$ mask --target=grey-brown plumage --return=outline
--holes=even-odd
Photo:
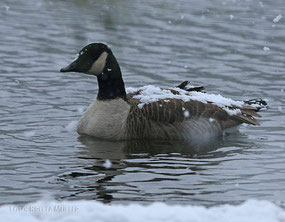
[[[228,107],[234,109],[238,108],[241,110],[241,114],[237,115],[229,115],[226,111],[214,104],[210,103],[205,104],[205,103],[199,101],[193,100],[186,102],[180,99],[167,99],[166,103],[164,99],[149,104],[145,104],[141,109],[138,106],[141,100],[132,98],[141,92],[139,90],[136,94],[127,94],[127,99],[131,107],[126,124],[126,138],[135,139],[164,139],[173,140],[190,139],[199,135],[206,135],[217,136],[222,134],[224,130],[237,126],[243,123],[254,125],[259,125],[254,116],[262,117],[257,113],[258,109],[252,106],[246,105],[242,107]],[[172,93],[177,94],[179,93],[171,88]],[[193,92],[197,90],[189,90]]]

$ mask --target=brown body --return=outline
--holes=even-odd
[[[221,135],[226,130],[237,126],[243,123],[258,125],[258,123],[252,116],[261,116],[256,113],[259,109],[249,106],[239,107],[242,113],[238,115],[229,115],[226,111],[214,104],[208,103],[206,104],[200,101],[192,100],[188,102],[178,99],[173,99],[161,100],[149,104],[145,104],[141,109],[137,106],[140,102],[139,100],[132,97],[136,94],[129,94],[127,98],[131,108],[126,123],[126,139],[157,139],[178,140],[191,139],[194,137],[206,135],[217,136]],[[188,112],[186,116],[184,113]]]

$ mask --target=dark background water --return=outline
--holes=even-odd
[[[2,0],[0,4],[0,189],[0,204],[31,202],[49,194],[60,200],[90,199],[108,202],[121,202],[138,201],[142,202],[163,201],[170,203],[213,205],[225,203],[238,203],[250,198],[267,199],[278,203],[285,200],[285,130],[284,104],[285,88],[284,66],[285,56],[285,17],[275,23],[272,19],[285,12],[284,0],[262,2],[253,0],[243,1],[236,0],[156,1],[110,0],[100,1],[76,0],[64,1],[30,0],[24,1]],[[133,87],[151,84],[167,87],[176,85],[185,80],[190,80],[193,84],[204,85],[208,92],[221,94],[238,100],[259,97],[269,99],[270,109],[264,112],[260,127],[242,126],[239,133],[205,144],[191,144],[168,142],[113,142],[99,141],[89,138],[79,138],[74,128],[83,110],[96,98],[97,88],[96,79],[76,73],[60,74],[59,69],[69,63],[85,44],[102,41],[110,45],[121,66],[126,85]],[[112,161],[111,169],[102,166],[107,158]]]

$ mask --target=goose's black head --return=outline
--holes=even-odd
[[[62,72],[78,72],[87,74],[97,76],[98,83],[99,87],[98,97],[97,98],[102,100],[111,99],[115,99],[119,97],[126,99],[126,95],[123,81],[120,68],[118,63],[110,48],[106,45],[102,43],[93,43],[86,46],[78,53],[78,57],[68,66],[59,70]]]
[[[60,71],[63,72],[79,72],[98,76],[103,70],[106,64],[107,58],[109,54],[112,54],[111,50],[104,44],[102,43],[93,43],[86,46],[82,49],[80,51],[77,56],[77,57],[71,64],[66,67],[61,69]]]

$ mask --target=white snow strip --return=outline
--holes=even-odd
[[[278,23],[282,18],[283,16],[280,14],[274,18],[273,21],[274,23]]]
[[[139,91],[139,88],[129,87],[126,88],[126,92],[127,94],[131,93],[135,93]]]
[[[240,109],[230,109],[226,107],[222,108],[230,115],[236,115],[241,114],[241,113]]]
[[[0,207],[1,221],[18,222],[37,222],[41,221],[50,222],[66,222],[70,221],[75,222],[109,222],[113,221],[120,222],[171,222],[244,222],[278,222],[285,221],[285,210],[268,201],[256,200],[249,200],[239,205],[224,205],[207,208],[203,206],[179,205],[168,205],[164,203],[154,203],[149,205],[133,204],[124,205],[116,204],[105,204],[95,201],[83,201],[40,201],[22,206],[10,205],[5,205]]]
[[[219,94],[217,95],[192,91],[193,92],[188,92],[179,88],[170,88],[180,93],[178,95],[174,94],[168,89],[162,89],[156,86],[151,85],[147,85],[136,89],[134,88],[127,88],[127,93],[136,93],[139,91],[141,92],[133,97],[140,100],[140,104],[137,106],[141,109],[145,104],[149,104],[153,102],[156,102],[160,100],[164,100],[165,102],[169,99],[179,99],[185,102],[189,102],[191,100],[197,100],[202,102],[206,104],[211,103],[215,104],[226,111],[230,115],[235,115],[240,113],[239,109],[232,110],[227,107],[236,106],[243,106],[245,102],[239,101],[235,101],[231,99],[223,97]]]

